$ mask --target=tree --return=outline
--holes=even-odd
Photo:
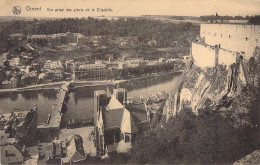
[[[252,151],[252,138],[249,138],[252,134],[249,128],[241,129],[235,129],[232,124],[230,118],[222,116],[222,114],[218,112],[210,110],[210,106],[206,109],[200,110],[198,116],[195,116],[190,109],[183,109],[176,117],[171,119],[161,128],[161,122],[153,131],[149,131],[138,137],[136,142],[134,144],[131,153],[131,161],[137,160],[135,163],[156,163],[160,162],[169,163],[174,163],[174,162],[190,164],[220,164],[231,163],[248,153]]]

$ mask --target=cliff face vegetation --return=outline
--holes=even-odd
[[[260,135],[259,127],[260,115],[259,109],[260,105],[260,94],[259,85],[260,70],[259,59],[255,58],[246,63],[241,61],[228,67],[220,65],[214,68],[201,68],[197,67],[191,63],[182,75],[181,80],[174,90],[170,92],[169,97],[164,108],[163,117],[157,126],[137,138],[132,148],[130,161],[141,163],[188,163],[186,164],[232,163],[260,147],[259,135]]]

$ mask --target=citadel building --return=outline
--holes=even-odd
[[[196,43],[192,43],[192,56],[194,60],[194,64],[202,68],[207,67],[214,67],[219,64],[226,65],[227,67],[236,62],[240,59],[246,61],[255,56],[256,52],[259,51],[260,45],[260,25],[231,24],[201,24],[200,29],[200,36],[201,40]]]

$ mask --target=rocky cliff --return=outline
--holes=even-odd
[[[239,126],[239,124],[253,124],[250,120],[247,115],[254,101],[256,93],[249,91],[253,89],[258,89],[256,84],[257,74],[253,75],[249,73],[249,64],[244,62],[241,60],[236,63],[238,64],[233,64],[228,68],[222,65],[212,68],[201,68],[196,66],[191,62],[187,68],[182,75],[181,79],[174,90],[170,92],[169,97],[164,108],[163,113],[166,123],[170,118],[174,118],[182,109],[191,109],[194,114],[197,115],[201,109],[204,109],[226,113],[231,113],[234,120],[234,126]],[[255,62],[255,68],[259,67],[259,63]],[[252,82],[254,79],[254,83]]]
[[[259,110],[260,104],[260,92],[259,88],[260,68],[259,55],[258,58],[252,59],[246,62],[241,59],[228,67],[221,65],[209,68],[202,68],[198,67],[191,61],[183,73],[178,83],[170,93],[163,109],[163,116],[160,120],[154,117],[151,122],[155,123],[151,129],[138,136],[132,147],[130,161],[137,163],[180,164],[230,164],[242,158],[260,147],[260,131],[259,127],[260,121],[260,114]]]

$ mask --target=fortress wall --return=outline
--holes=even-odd
[[[245,52],[244,58],[247,60],[252,56],[256,46],[260,46],[260,25],[252,25],[230,24],[201,24],[200,33],[201,38],[205,38],[205,43],[212,46],[221,44],[220,45],[220,47],[231,51],[241,52]]]
[[[211,47],[207,45],[203,45],[196,43],[192,43],[192,55],[194,60],[194,64],[199,67],[205,68],[206,67],[215,67],[215,51],[214,47]]]
[[[222,49],[219,49],[218,56],[218,64],[226,65],[228,68],[231,64],[236,63],[236,58],[237,60],[236,56],[237,57],[235,52],[230,51]]]
[[[237,52],[233,52],[228,50],[222,49],[220,48],[217,52],[215,47],[204,44],[194,43],[192,43],[192,55],[194,60],[194,64],[199,67],[203,68],[208,67],[215,67],[216,64],[225,65],[228,67],[234,63],[236,63],[237,57]]]

